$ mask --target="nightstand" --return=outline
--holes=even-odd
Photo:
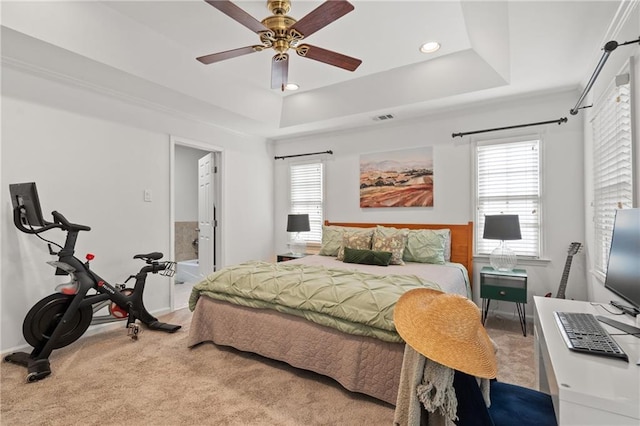
[[[285,254],[278,254],[277,257],[277,262],[281,262],[302,258],[308,255],[307,253],[298,254],[294,253],[289,253]]]
[[[527,274],[525,269],[515,269],[511,271],[505,272],[498,271],[489,266],[484,266],[480,273],[480,296],[482,299],[482,323],[485,323],[491,299],[516,303],[519,318],[524,337],[526,335],[526,331],[525,304],[527,303]]]

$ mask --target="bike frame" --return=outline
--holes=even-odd
[[[91,228],[70,223],[59,213],[53,212],[55,223],[48,224],[40,229],[31,229],[24,227],[20,221],[20,212],[17,207],[14,211],[14,223],[21,231],[32,234],[39,233],[49,229],[60,228],[67,232],[64,247],[57,253],[58,261],[69,266],[73,277],[77,283],[77,291],[58,324],[68,324],[80,308],[101,304],[100,307],[105,307],[104,303],[110,301],[127,311],[127,328],[138,319],[148,325],[158,320],[145,309],[143,297],[147,274],[159,272],[167,268],[167,262],[160,262],[154,261],[140,269],[138,273],[132,276],[136,279],[133,291],[127,296],[90,269],[89,261],[83,262],[75,256],[75,247],[79,232]],[[44,339],[39,346],[35,347],[31,355],[34,359],[47,359],[54,348],[54,344],[63,332],[63,327],[55,327],[48,339]],[[95,324],[124,320],[118,318],[105,316],[96,318]],[[95,290],[98,294],[88,295],[89,290]]]
[[[71,281],[57,287],[62,291],[41,299],[28,313],[23,324],[23,335],[34,347],[31,353],[17,352],[5,356],[4,361],[24,366],[28,369],[27,382],[39,381],[51,374],[49,357],[53,350],[71,344],[81,336],[91,325],[127,319],[128,335],[136,341],[139,327],[135,322],[139,320],[150,329],[172,333],[176,332],[181,326],[158,321],[144,306],[143,297],[147,275],[151,273],[155,274],[164,271],[163,275],[172,276],[174,261],[158,261],[163,257],[162,253],[156,252],[135,255],[133,259],[143,259],[146,263],[137,274],[130,276],[125,283],[132,278],[136,280],[133,290],[125,291],[124,284],[112,285],[90,269],[90,255],[85,263],[75,256],[75,245],[80,231],[91,231],[90,227],[69,222],[64,216],[56,211],[52,212],[54,222],[43,221],[35,187],[35,183],[11,185],[12,202],[14,206],[14,224],[21,231],[28,234],[38,234],[58,227],[67,233],[64,245],[57,253],[53,251],[48,240],[50,254],[58,256],[58,262],[48,262],[57,268],[56,275],[65,274],[71,276]],[[126,317],[121,318],[109,315],[94,318],[93,314],[109,305],[114,304],[126,312]],[[89,294],[92,290],[97,293]]]

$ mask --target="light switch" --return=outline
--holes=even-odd
[[[152,191],[149,189],[145,189],[144,192],[144,201],[147,202],[151,202],[152,200]]]

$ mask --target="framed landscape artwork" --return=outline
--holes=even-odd
[[[360,208],[385,207],[433,207],[433,160],[432,147],[360,155]]]

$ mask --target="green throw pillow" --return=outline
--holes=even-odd
[[[403,261],[424,263],[445,264],[445,248],[447,236],[446,230],[431,230],[426,229],[422,230],[410,230],[403,256]]]
[[[344,251],[344,262],[349,263],[366,264],[371,265],[388,266],[392,256],[392,252],[377,251],[362,249],[353,249],[345,246]]]
[[[336,226],[331,226],[323,225],[322,230],[322,239],[321,248],[319,254],[325,256],[337,256],[340,248],[342,244],[342,238],[345,228]]]

